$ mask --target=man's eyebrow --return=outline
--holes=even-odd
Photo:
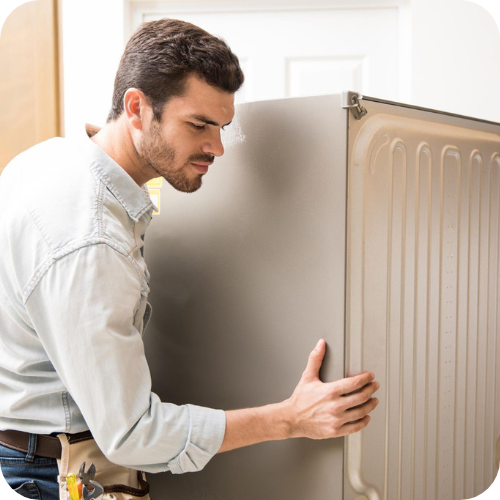
[[[220,126],[218,123],[204,116],[200,115],[192,115],[191,118],[205,123],[210,125],[219,126]],[[232,121],[231,121],[224,125],[221,126],[224,127],[230,125]]]

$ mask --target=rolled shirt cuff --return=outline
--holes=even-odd
[[[226,418],[224,410],[217,410],[188,404],[189,416],[189,432],[186,444],[183,450],[173,459],[168,464],[169,470],[174,474],[178,474],[202,470],[211,459],[219,450],[223,442],[226,426]]]

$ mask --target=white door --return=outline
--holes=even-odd
[[[238,102],[335,93],[348,89],[390,100],[397,100],[406,95],[405,90],[400,88],[400,57],[402,40],[399,40],[401,15],[398,6],[402,1],[364,1],[371,7],[355,8],[361,2],[351,1],[348,8],[340,8],[338,2],[326,2],[315,8],[293,2],[284,10],[279,0],[268,2],[168,2],[156,2],[130,1],[129,6],[129,35],[143,22],[167,17],[176,18],[191,22],[225,39],[240,59],[246,78],[244,86],[237,96]],[[383,9],[372,5],[383,5]]]

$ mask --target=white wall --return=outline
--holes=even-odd
[[[464,0],[411,0],[408,6],[403,8],[400,42],[408,54],[406,67],[400,64],[399,91],[403,101],[413,104],[500,122],[500,35],[495,22],[488,12],[478,5]],[[111,104],[114,77],[128,34],[127,2],[123,0],[88,0],[84,2],[72,0],[62,0],[65,116],[66,135],[71,136],[81,132],[82,123],[87,122],[103,126]],[[407,43],[409,30],[411,35]]]
[[[427,107],[444,110],[500,122],[500,37],[497,25],[492,17],[485,9],[474,3],[462,0],[412,0],[412,103]]]
[[[125,45],[124,24],[124,0],[88,0],[82,1],[62,0],[63,64],[65,135],[69,137],[82,133],[82,124],[89,123],[103,126],[110,108],[115,74]]]

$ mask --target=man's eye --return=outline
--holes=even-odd
[[[197,130],[201,130],[205,128],[205,125],[196,125],[195,123],[191,123],[190,121],[190,124],[193,128]]]

